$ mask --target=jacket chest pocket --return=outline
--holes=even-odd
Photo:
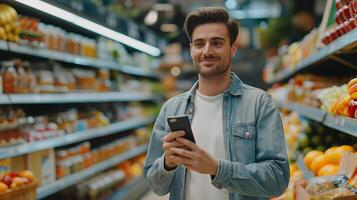
[[[231,147],[232,153],[232,161],[237,161],[246,164],[250,163],[255,162],[255,156],[256,134],[256,130],[255,123],[242,123],[238,124],[233,124],[232,127]]]

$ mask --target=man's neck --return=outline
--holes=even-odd
[[[198,91],[202,94],[208,96],[215,96],[223,92],[230,86],[231,82],[230,73],[225,73],[220,76],[219,76],[212,78],[207,78],[200,75],[199,76],[199,82]]]

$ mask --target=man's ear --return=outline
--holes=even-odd
[[[231,58],[233,58],[236,54],[238,46],[238,44],[239,43],[235,42],[231,45]]]

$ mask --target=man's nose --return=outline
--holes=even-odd
[[[212,53],[212,49],[210,44],[208,42],[204,47],[203,51],[203,55],[210,55],[208,54]]]

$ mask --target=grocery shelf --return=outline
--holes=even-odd
[[[329,127],[340,131],[351,135],[357,137],[357,119],[349,118],[341,116],[334,116],[330,114],[325,112],[320,109],[308,106],[302,105],[297,103],[287,102],[275,101],[278,103],[279,107],[284,108],[289,110],[293,110],[306,117],[315,121],[320,122]]]
[[[61,52],[47,49],[43,48],[33,47],[19,44],[11,42],[9,42],[9,47],[8,51],[15,53],[24,54],[32,56],[60,61],[79,65],[86,66],[98,67],[101,68],[114,69],[118,70],[119,66],[120,65],[114,62],[100,60],[88,57]]]
[[[8,50],[8,46],[6,41],[0,40],[0,50],[7,51]]]
[[[111,158],[79,172],[72,174],[48,184],[40,187],[37,190],[37,199],[42,199],[48,196],[66,188],[78,183],[100,172],[115,166],[116,165],[124,161],[139,155],[145,152],[147,148],[147,144],[140,146],[132,150],[130,150],[122,154]]]
[[[135,178],[123,187],[119,189],[120,190],[106,200],[126,200],[139,199],[142,195],[148,191],[149,191],[149,187],[146,182],[144,176],[140,176],[140,177]]]
[[[104,127],[101,127],[73,133],[62,136],[35,142],[19,144],[19,145],[5,147],[0,149],[0,159],[8,158],[41,150],[51,148],[53,148],[91,139],[129,130],[143,126],[144,126],[150,123],[153,123],[155,119],[152,116],[147,118],[140,118],[114,123]]]
[[[348,33],[335,40],[335,41],[319,50],[307,58],[300,61],[297,65],[295,69],[296,70],[288,69],[287,69],[277,73],[273,79],[269,81],[267,81],[268,84],[272,84],[277,82],[281,82],[288,79],[294,75],[319,62],[325,59],[328,59],[331,55],[353,47],[354,46],[356,46],[357,40],[357,29],[354,29]]]
[[[160,78],[159,77],[157,74],[147,70],[142,69],[138,67],[127,65],[121,65],[119,69],[121,72],[133,75],[146,77],[156,79]]]
[[[314,120],[318,122],[323,122],[324,118],[325,118],[326,112],[318,108],[310,107],[312,106],[307,106],[300,104],[296,103],[288,102],[277,101],[278,105],[283,108],[290,110],[293,110],[306,117],[310,119]]]
[[[84,103],[107,102],[116,102],[121,101],[125,102],[132,101],[153,101],[157,100],[157,96],[149,93],[129,92],[108,92],[98,93],[94,92],[92,93],[77,93],[55,94],[18,94],[0,95],[0,104],[44,104],[67,103]]]
[[[314,177],[316,176],[312,173],[312,172],[308,170],[304,163],[303,158],[304,160],[304,157],[302,153],[298,153],[297,160],[298,168],[302,171],[304,178],[308,180]]]
[[[10,100],[8,96],[9,95],[0,95],[0,104],[10,104]]]
[[[323,123],[327,126],[343,132],[351,135],[357,137],[357,119],[355,119],[339,116],[335,116],[328,114],[327,115]]]
[[[105,69],[116,70],[132,75],[141,76],[145,77],[158,79],[159,77],[158,75],[152,72],[145,70],[141,68],[127,65],[121,65],[114,61],[109,61],[92,58],[84,56],[71,54],[37,47],[33,47],[19,44],[11,42],[0,41],[0,50],[4,51],[8,51],[14,53],[22,54],[48,59],[79,65],[84,66],[101,68]]]

